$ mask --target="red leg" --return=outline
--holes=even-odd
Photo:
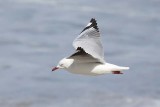
[[[112,74],[124,74],[120,71],[112,71]]]

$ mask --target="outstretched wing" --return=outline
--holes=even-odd
[[[104,55],[103,48],[101,43],[99,30],[95,19],[92,18],[90,21],[90,23],[85,27],[77,38],[73,41],[73,45],[76,50],[79,48],[82,48],[86,53],[90,55],[94,58],[99,60],[101,62],[105,62],[104,59]]]

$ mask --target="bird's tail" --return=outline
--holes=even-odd
[[[121,70],[129,70],[131,68],[127,67],[120,67]]]

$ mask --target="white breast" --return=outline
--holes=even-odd
[[[108,69],[107,71],[107,66],[104,65],[106,64],[94,63],[74,63],[67,69],[66,70],[72,73],[80,74],[87,75],[98,75],[103,74],[109,72],[107,73],[111,73],[112,72]]]

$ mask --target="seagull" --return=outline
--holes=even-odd
[[[61,59],[56,67],[53,67],[52,71],[54,71],[58,69],[64,69],[70,72],[75,74],[88,75],[95,76],[109,73],[112,74],[123,74],[122,71],[124,70],[128,70],[129,68],[130,67],[125,67],[112,64],[108,63],[104,60],[104,53],[102,45],[100,38],[100,35],[99,28],[98,28],[96,20],[93,18],[92,18],[85,28],[82,31],[79,35],[73,42],[73,47],[74,47],[76,51],[71,55],[68,57]]]

